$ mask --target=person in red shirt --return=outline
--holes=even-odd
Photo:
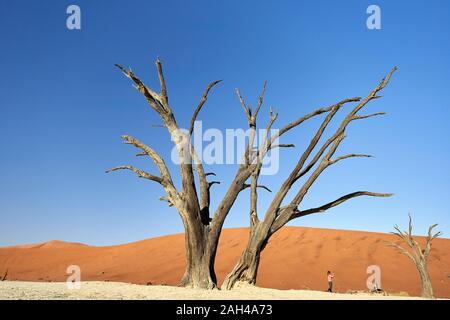
[[[327,272],[328,289],[327,291],[330,292],[334,292],[332,291],[333,287],[333,283],[334,273],[333,273],[330,271]]]

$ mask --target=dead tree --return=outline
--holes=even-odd
[[[432,240],[443,234],[440,232],[433,234],[433,230],[438,224],[431,225],[428,230],[428,234],[426,238],[425,248],[423,249],[417,241],[413,237],[412,232],[413,228],[411,216],[409,214],[409,226],[407,231],[401,231],[397,225],[394,226],[395,232],[390,232],[396,236],[410,248],[409,251],[399,244],[391,241],[388,245],[394,248],[412,260],[419,274],[421,282],[421,296],[425,298],[434,298],[432,283],[427,269],[428,259],[432,244]]]
[[[357,157],[371,157],[365,154],[350,154],[333,157],[339,145],[345,137],[345,131],[348,125],[356,120],[365,119],[384,114],[380,112],[372,114],[362,115],[357,113],[372,100],[380,98],[378,94],[388,83],[396,68],[395,66],[386,77],[363,99],[358,97],[343,100],[338,103],[326,108],[319,109],[281,128],[278,134],[269,137],[269,131],[278,116],[270,113],[270,120],[266,130],[266,138],[255,153],[251,161],[256,165],[251,175],[250,194],[250,236],[246,247],[231,273],[225,278],[222,288],[227,289],[233,288],[237,282],[243,282],[251,284],[255,284],[260,260],[260,255],[271,236],[291,220],[315,213],[323,212],[348,200],[359,196],[384,197],[392,196],[392,194],[359,191],[348,194],[328,203],[314,208],[302,209],[299,206],[313,184],[325,169],[345,159]],[[293,145],[281,144],[277,145],[273,143],[282,134],[312,117],[322,113],[327,113],[325,117],[305,150],[301,155],[295,167],[274,196],[261,221],[257,213],[257,191],[260,186],[258,182],[264,158],[269,150],[278,147],[293,147]],[[342,107],[349,103],[358,103],[344,118],[332,136],[327,139],[320,147],[316,148],[330,122]],[[306,180],[299,188],[293,199],[287,204],[283,204],[288,193],[303,176]],[[248,109],[244,101],[240,99],[244,110]]]
[[[185,229],[185,240],[187,264],[185,273],[179,285],[210,289],[216,287],[216,277],[214,271],[214,262],[220,229],[227,212],[220,210],[211,222],[209,216],[209,186],[203,166],[199,161],[194,164],[193,159],[196,155],[192,145],[185,142],[190,139],[181,131],[169,102],[168,93],[160,59],[158,57],[156,64],[160,87],[159,93],[146,86],[130,69],[126,69],[119,65],[115,65],[134,83],[135,88],[142,94],[150,106],[162,119],[174,143],[180,160],[181,190],[177,189],[173,182],[170,172],[164,160],[156,151],[134,137],[127,135],[122,136],[125,144],[129,144],[139,149],[138,155],[147,156],[153,161],[159,172],[158,176],[146,172],[129,165],[115,167],[106,172],[121,170],[129,170],[133,172],[139,177],[158,183],[164,188],[167,195],[159,199],[168,202],[169,206],[174,206],[181,218]],[[192,125],[207,99],[209,91],[220,81],[214,81],[208,85],[192,117]],[[199,180],[200,190],[198,195],[194,173],[194,167]],[[241,180],[246,176],[241,172]],[[237,193],[232,196],[237,197]]]
[[[215,182],[207,181],[207,177],[213,173],[206,173],[191,141],[195,121],[206,101],[210,90],[221,81],[211,82],[206,88],[192,116],[187,133],[180,129],[170,104],[161,62],[158,57],[156,64],[160,87],[159,93],[146,86],[130,69],[126,69],[119,65],[116,66],[134,83],[134,87],[140,92],[154,111],[160,116],[174,143],[180,160],[181,190],[177,189],[173,182],[170,172],[163,159],[156,151],[134,137],[127,135],[122,136],[124,143],[140,149],[139,156],[147,156],[154,162],[160,175],[154,175],[130,165],[119,166],[106,171],[127,170],[135,173],[138,177],[158,183],[164,188],[166,195],[159,199],[168,202],[168,206],[174,206],[181,218],[185,229],[186,269],[180,285],[199,288],[211,289],[217,286],[214,265],[218,242],[224,222],[231,208],[240,192],[248,187],[247,181],[257,166],[251,161],[255,136],[256,120],[263,103],[265,84],[254,111],[247,107],[245,109],[248,124],[250,128],[250,136],[240,165],[224,196],[220,201],[217,208],[214,212],[210,212],[210,188]],[[286,132],[308,118],[332,110],[325,107],[315,113],[302,118],[284,130]],[[241,102],[245,104],[241,96]],[[198,176],[197,181],[194,175]]]

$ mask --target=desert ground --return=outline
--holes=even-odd
[[[150,286],[113,282],[81,282],[79,289],[69,289],[66,283],[58,282],[49,283],[42,282],[4,281],[0,283],[0,300],[10,299],[17,300],[40,300],[49,299],[53,300],[68,299],[75,300],[79,299],[124,300],[128,299],[139,300],[143,299],[162,300],[277,300],[377,300],[381,299],[386,300],[421,299],[416,297],[407,297],[399,295],[384,296],[377,294],[359,293],[349,294],[329,293],[320,291],[304,290],[283,290],[260,288],[252,286],[244,286],[230,291],[222,290],[205,291],[205,290],[183,288],[171,286]]]
[[[170,287],[176,285],[184,272],[184,234],[175,234],[126,244],[102,247],[59,241],[0,248],[0,281],[1,298],[32,298],[42,293],[42,298],[50,297],[87,298],[105,286],[109,293],[102,298],[116,297],[147,298],[157,299],[161,297],[177,299],[185,289]],[[387,293],[414,296],[420,295],[420,280],[414,266],[409,259],[386,245],[386,241],[396,241],[395,237],[389,234],[353,231],[297,227],[285,227],[272,237],[262,255],[257,284],[262,295],[270,299],[278,297],[298,299],[305,298],[327,299],[335,297],[326,293],[326,272],[331,269],[335,274],[334,291],[343,294],[352,291],[366,290],[367,266],[378,265],[381,270],[381,286]],[[436,297],[450,298],[450,239],[435,239],[429,261],[429,269]],[[232,268],[244,248],[248,235],[248,228],[235,229],[224,229],[218,251],[216,270],[219,284]],[[66,270],[69,265],[78,265],[81,270],[82,290],[70,292],[64,290],[67,277]],[[245,297],[255,298],[255,288],[243,288],[237,293],[225,293],[218,291],[210,294],[209,298],[217,297],[225,300],[227,294],[232,298]],[[199,292],[191,295],[200,299],[204,293]],[[145,286],[134,286],[130,284],[139,284]],[[345,299],[345,295],[335,295]],[[424,239],[418,237],[419,243]]]

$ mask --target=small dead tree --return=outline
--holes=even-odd
[[[378,94],[388,83],[396,68],[395,66],[386,77],[363,99],[358,97],[343,100],[336,104],[326,108],[316,110],[300,119],[286,125],[279,130],[279,134],[269,137],[269,131],[278,116],[270,113],[270,120],[265,132],[266,136],[264,141],[257,151],[253,154],[255,167],[251,175],[251,183],[246,186],[250,188],[250,236],[246,247],[237,263],[231,272],[225,279],[222,285],[222,289],[231,289],[239,282],[255,284],[260,260],[260,255],[271,236],[291,220],[315,213],[323,212],[353,198],[362,196],[381,197],[388,197],[393,194],[359,191],[348,194],[328,203],[314,208],[300,209],[299,206],[313,184],[322,173],[326,169],[342,160],[357,157],[371,157],[366,154],[350,154],[333,157],[339,145],[345,137],[345,131],[348,125],[356,120],[365,119],[384,114],[383,112],[359,116],[358,112],[371,101],[380,98]],[[275,195],[264,215],[263,219],[259,220],[257,212],[257,202],[258,196],[257,189],[262,186],[258,183],[264,157],[270,149],[278,147],[293,147],[292,143],[275,145],[274,141],[287,131],[308,119],[322,113],[327,114],[306,149],[300,156],[297,164]],[[355,101],[357,104],[342,121],[332,136],[328,138],[318,150],[314,152],[326,129],[334,117],[344,105]],[[292,200],[288,204],[282,205],[288,193],[302,177],[307,178]],[[250,114],[249,109],[238,92],[241,103],[246,113]],[[312,170],[311,175],[307,175]]]
[[[427,264],[433,240],[443,234],[440,232],[433,234],[433,229],[438,225],[436,224],[429,227],[426,239],[425,247],[423,249],[420,245],[414,238],[412,234],[413,228],[411,215],[409,215],[409,226],[407,231],[402,231],[397,225],[393,226],[396,231],[390,232],[396,236],[410,248],[409,251],[399,244],[391,241],[388,245],[394,248],[412,260],[420,276],[421,284],[421,296],[425,298],[434,298],[432,283],[428,271]]]
[[[129,69],[116,65],[134,84],[135,88],[141,93],[151,107],[161,118],[175,146],[180,160],[181,191],[175,186],[168,168],[162,157],[153,149],[139,140],[129,135],[122,135],[124,142],[141,150],[137,156],[147,156],[153,161],[159,171],[159,175],[154,175],[130,165],[119,166],[106,171],[128,170],[135,173],[138,177],[159,183],[167,194],[159,199],[168,202],[169,206],[175,207],[182,220],[185,230],[186,270],[179,285],[200,288],[211,289],[217,286],[214,264],[218,243],[224,221],[240,192],[249,187],[246,182],[258,166],[253,161],[253,146],[255,138],[257,116],[262,106],[266,84],[265,82],[254,111],[246,105],[245,110],[248,124],[250,129],[249,139],[237,171],[224,196],[220,201],[217,208],[214,212],[210,212],[210,188],[218,181],[207,181],[207,176],[215,174],[205,172],[203,165],[191,141],[195,122],[208,97],[210,90],[221,81],[212,81],[206,88],[192,116],[187,133],[180,129],[169,101],[161,60],[157,58],[156,65],[160,87],[159,93],[149,88]],[[330,112],[333,107],[327,107],[319,110],[297,120],[284,129],[280,136],[306,120],[322,113]],[[245,105],[243,99],[239,93],[240,102]]]

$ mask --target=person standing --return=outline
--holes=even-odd
[[[328,288],[327,292],[334,292],[332,291],[333,287],[333,283],[334,273],[333,273],[330,271],[328,271],[327,274]]]

